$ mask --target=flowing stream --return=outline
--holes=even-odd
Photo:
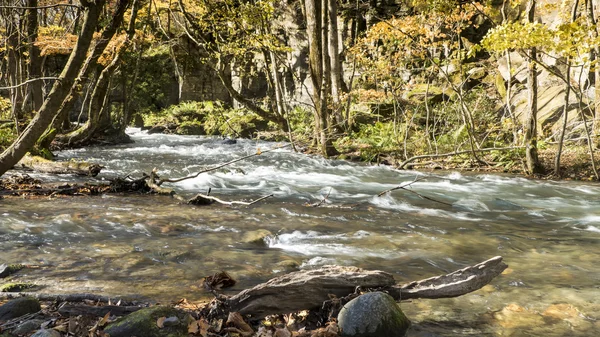
[[[168,186],[187,198],[211,188],[211,194],[225,200],[252,200],[271,193],[275,196],[250,206],[187,206],[165,196],[117,195],[32,200],[0,199],[0,263],[28,263],[39,268],[21,270],[17,280],[38,283],[40,292],[57,293],[91,292],[112,295],[135,295],[166,302],[184,297],[193,301],[209,296],[201,287],[201,278],[224,269],[239,281],[233,293],[286,272],[332,264],[349,265],[392,272],[400,283],[443,274],[501,254],[510,268],[482,290],[453,299],[402,301],[401,307],[414,324],[409,336],[600,336],[600,185],[592,183],[538,181],[500,175],[397,171],[389,167],[363,165],[294,153],[285,147]],[[129,175],[136,178],[156,167],[161,177],[185,177],[210,166],[281,145],[274,143],[239,140],[234,145],[217,138],[148,134],[131,128],[132,144],[58,152],[59,160],[85,160],[106,165],[97,180]],[[397,190],[378,197],[379,192],[418,180],[405,188],[441,202],[428,200],[406,190]],[[47,181],[78,181],[75,177],[31,174]],[[322,201],[321,207],[308,206]]]

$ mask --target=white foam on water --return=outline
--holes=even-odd
[[[398,253],[382,249],[376,249],[359,247],[345,244],[344,241],[354,239],[360,239],[360,237],[349,237],[344,234],[328,235],[313,231],[302,232],[300,231],[295,231],[291,233],[281,234],[274,237],[268,237],[266,241],[269,248],[275,248],[290,252],[306,255],[329,256],[366,257],[376,257],[388,259],[398,258]]]
[[[301,269],[304,269],[308,267],[318,267],[328,265],[335,265],[339,263],[336,259],[319,256],[312,258],[302,262],[300,266]]]
[[[585,230],[597,233],[600,233],[600,228],[599,228],[595,226],[587,226],[585,229]]]

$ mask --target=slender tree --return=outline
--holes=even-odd
[[[527,78],[528,96],[528,109],[525,124],[525,136],[524,140],[525,144],[526,159],[528,171],[532,174],[538,174],[544,172],[538,157],[537,138],[538,85],[537,68],[537,47],[531,47],[528,52],[528,74]],[[529,0],[527,7],[527,14],[528,22],[532,23],[534,22],[536,6],[536,0]]]
[[[76,43],[62,72],[42,105],[24,131],[0,156],[0,176],[13,167],[28,151],[32,149],[36,142],[51,123],[58,111],[62,102],[69,93],[84,62],[100,17],[105,0],[97,0],[93,2],[86,0],[81,0],[81,4],[85,9],[84,22]]]

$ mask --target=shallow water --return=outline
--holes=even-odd
[[[194,300],[208,296],[200,287],[201,278],[224,269],[240,281],[233,291],[244,289],[284,272],[330,264],[352,265],[392,272],[400,283],[446,273],[500,254],[510,268],[482,290],[455,299],[417,300],[400,304],[414,324],[411,336],[591,336],[600,335],[600,270],[597,266],[600,255],[600,186],[596,184],[539,181],[496,175],[464,175],[456,172],[430,173],[396,171],[388,167],[367,166],[295,154],[286,148],[263,154],[170,186],[184,197],[211,189],[211,194],[225,200],[253,199],[273,193],[273,197],[251,206],[229,207],[224,206],[196,207],[180,205],[168,197],[127,195],[30,200],[0,199],[0,262],[22,262],[40,267],[19,272],[19,279],[39,284],[43,293],[100,292],[110,295],[134,294],[167,302],[183,297]],[[106,165],[98,180],[128,175],[136,177],[156,167],[162,177],[182,177],[212,165],[278,146],[274,143],[242,140],[227,146],[217,138],[150,135],[131,129],[135,143],[113,147],[80,149],[58,153],[60,160],[83,159]],[[377,198],[377,193],[418,179],[408,189],[444,203],[436,203],[404,190],[397,190]],[[325,206],[354,205],[350,208],[308,207],[326,197]],[[72,181],[78,178],[34,175],[44,179]],[[272,233],[262,242],[252,241],[266,230]]]

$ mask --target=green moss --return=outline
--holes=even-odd
[[[32,288],[35,287],[35,284],[29,283],[13,282],[15,283],[6,283],[2,285],[0,285],[0,292],[20,292],[26,289]]]
[[[24,268],[25,268],[25,265],[21,264],[12,264],[8,265],[0,265],[0,278],[3,278],[15,273],[19,271]]]
[[[174,326],[159,328],[156,323],[158,318],[163,317],[170,317],[177,316],[183,322],[183,316],[182,313],[173,308],[162,306],[155,306],[137,311],[126,316],[107,326],[104,331],[112,337],[128,336],[163,337],[187,337],[187,327],[184,322]]]

